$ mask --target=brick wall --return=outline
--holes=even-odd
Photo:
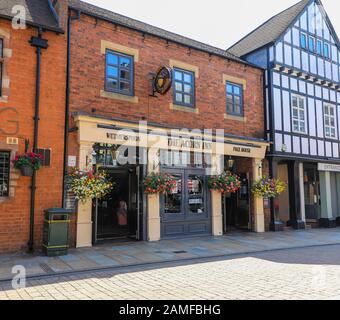
[[[81,20],[73,21],[71,41],[72,52],[71,75],[71,112],[81,110],[91,113],[92,109],[96,109],[95,114],[124,119],[135,120],[145,119],[152,122],[184,128],[224,128],[227,133],[263,138],[263,125],[264,121],[263,106],[262,71],[248,66],[195,50],[190,50],[186,47],[179,45],[148,35],[143,35],[139,32],[111,24],[100,20],[96,21],[90,17],[82,15]],[[172,93],[156,98],[149,97],[149,73],[157,70],[159,66],[168,65],[170,59],[178,60],[182,62],[197,66],[199,70],[199,76],[196,80],[196,106],[199,110],[199,114],[184,112],[170,109],[169,105],[172,101]],[[130,48],[139,50],[139,61],[135,63],[135,94],[140,102],[134,103],[100,97],[100,91],[104,89],[105,55],[101,53],[101,40],[117,43]],[[247,83],[244,100],[246,122],[225,120],[224,115],[226,111],[226,99],[225,86],[222,82],[223,74],[245,79]]]
[[[43,209],[61,206],[62,190],[64,118],[65,108],[66,50],[66,35],[57,35],[51,32],[45,32],[42,37],[49,40],[49,48],[42,53],[40,115],[38,148],[52,148],[51,166],[42,168],[37,174],[36,207],[35,218],[35,245],[40,248],[42,237]],[[12,158],[17,153],[24,153],[24,140],[29,138],[32,147],[33,139],[33,119],[35,104],[35,94],[36,50],[28,42],[32,36],[38,35],[36,29],[30,28],[23,30],[13,30],[9,21],[0,19],[0,37],[5,33],[8,37],[5,43],[6,55],[5,63],[6,75],[8,79],[4,93],[7,96],[0,99],[0,150],[12,150]],[[31,178],[22,176],[12,168],[11,175],[11,193],[9,198],[0,198],[0,252],[14,251],[26,248],[29,235],[30,195]],[[19,137],[19,146],[6,144],[6,137]]]

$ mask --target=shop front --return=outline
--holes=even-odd
[[[225,211],[236,212],[238,224],[257,232],[264,232],[264,220],[263,199],[250,196],[250,182],[262,176],[262,164],[268,143],[259,139],[247,139],[239,137],[227,137],[221,132],[176,129],[148,124],[144,122],[126,122],[81,114],[77,114],[74,118],[78,131],[78,151],[76,163],[79,170],[105,170],[115,187],[105,198],[77,204],[76,247],[87,247],[105,240],[136,240],[157,241],[163,239],[208,235],[221,236],[225,230],[223,226],[226,220]],[[227,205],[221,194],[208,188],[208,180],[210,176],[230,169],[231,158],[240,168],[242,185],[237,198],[235,211],[232,203]],[[169,194],[145,194],[143,182],[145,177],[152,172],[157,173],[168,173],[173,177],[174,187]]]
[[[319,176],[320,190],[320,196],[321,202],[320,207],[319,226],[329,228],[335,227],[340,224],[340,165],[338,164],[322,163],[318,163],[317,167]]]

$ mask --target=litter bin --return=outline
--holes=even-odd
[[[52,208],[44,211],[45,213],[44,219],[43,242],[43,252],[48,256],[59,256],[68,254],[69,242],[69,230],[70,216],[73,211],[61,208]]]

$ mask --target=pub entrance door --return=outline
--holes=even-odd
[[[161,197],[161,236],[163,238],[211,234],[211,211],[210,198],[207,185],[207,177],[204,169],[187,169],[182,168],[178,169],[167,169],[163,171],[172,175],[176,179],[176,184],[171,194],[168,194]]]
[[[140,209],[139,194],[139,167],[102,168],[99,170],[105,170],[110,178],[114,185],[112,192],[103,199],[96,199],[94,202],[93,219],[94,223],[93,227],[94,243],[105,240],[139,240],[139,214]]]

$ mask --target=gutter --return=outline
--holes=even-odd
[[[35,101],[34,126],[33,152],[37,149],[38,143],[39,126],[40,114],[40,93],[41,63],[41,59],[42,49],[48,49],[48,40],[42,38],[43,29],[39,26],[37,36],[32,36],[29,42],[31,46],[36,48],[36,78]],[[34,252],[34,228],[35,206],[36,182],[36,172],[34,169],[31,184],[31,189],[30,220],[29,235],[28,246],[29,252]]]
[[[69,126],[70,104],[70,85],[71,63],[71,33],[72,21],[80,19],[81,12],[78,10],[76,16],[72,16],[70,9],[68,13],[67,36],[67,62],[66,85],[66,90],[65,113],[64,136],[64,149],[63,178],[62,203],[62,207],[65,208],[66,186],[66,180],[68,164],[68,148],[69,144],[68,142]]]
[[[44,25],[39,24],[34,22],[28,21],[26,21],[26,24],[32,27],[36,28],[40,28],[45,31],[49,31],[54,32],[58,34],[63,34],[65,33],[64,30],[58,27],[55,27]],[[13,20],[13,16],[11,16],[0,14],[0,18],[1,18],[12,21]]]

